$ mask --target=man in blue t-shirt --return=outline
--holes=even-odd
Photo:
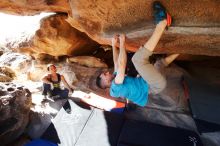
[[[113,56],[114,66],[114,73],[106,72],[101,73],[97,78],[96,82],[99,87],[103,89],[110,88],[110,95],[114,97],[123,97],[141,106],[145,106],[148,100],[148,95],[149,93],[153,94],[157,94],[161,92],[166,86],[166,80],[160,71],[166,66],[167,66],[180,54],[173,54],[165,58],[158,61],[153,65],[149,63],[149,58],[152,54],[154,50],[166,27],[169,27],[171,24],[171,16],[167,13],[165,9],[160,2],[154,2],[153,6],[155,19],[157,25],[152,35],[148,41],[142,46],[139,49],[132,58],[133,63],[140,76],[138,77],[132,77],[126,76],[125,72],[127,60],[127,54],[125,48],[125,40],[126,38],[124,34],[119,35],[115,35],[112,39]],[[116,46],[119,39],[119,50]]]

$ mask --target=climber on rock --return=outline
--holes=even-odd
[[[148,94],[157,94],[161,92],[166,86],[166,80],[160,71],[167,66],[178,57],[179,54],[173,54],[162,59],[157,61],[154,65],[150,64],[149,58],[153,53],[154,50],[166,27],[169,27],[171,24],[171,16],[167,13],[165,9],[160,2],[153,2],[154,15],[155,19],[157,25],[152,35],[148,41],[142,46],[139,49],[132,58],[132,61],[136,69],[140,76],[141,77],[134,77],[126,76],[125,71],[126,67],[127,57],[125,46],[126,37],[124,34],[116,35],[112,38],[113,57],[114,65],[114,72],[113,74],[108,71],[102,73],[97,77],[96,82],[97,86],[103,89],[110,88],[110,95],[114,97],[123,97],[141,106],[146,106],[148,99]],[[119,49],[115,46],[119,39]]]
[[[49,98],[55,97],[59,98],[68,98],[69,91],[70,92],[72,93],[73,91],[69,84],[66,81],[63,75],[58,74],[56,68],[57,67],[53,64],[49,64],[47,67],[47,69],[49,72],[49,73],[45,75],[42,79],[43,85],[43,91],[42,95],[43,94],[46,100],[48,94]],[[62,90],[60,87],[61,80],[65,87],[66,88]]]

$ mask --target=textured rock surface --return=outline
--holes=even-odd
[[[33,41],[32,46],[29,47],[29,46],[21,48],[18,50],[21,52],[33,54],[33,53],[38,54],[48,54],[54,56],[61,56],[65,55],[69,56],[90,53],[97,49],[100,46],[94,41],[93,41],[85,34],[72,27],[69,23],[65,21],[67,15],[63,14],[58,14],[56,15],[49,16],[47,17],[42,19],[40,29],[36,31],[35,35],[33,38],[32,43]],[[37,58],[36,55],[35,58]]]
[[[27,74],[30,69],[31,65],[31,60],[32,60],[30,56],[22,55],[24,54],[9,52],[7,52],[0,56],[0,66],[3,70],[5,67],[7,72],[1,72],[0,75],[0,81],[3,82],[7,82],[11,81],[15,79],[18,80],[23,81],[27,79]]]
[[[62,65],[63,68],[67,68],[75,74],[77,80],[75,80],[74,84],[73,82],[73,86],[76,88],[86,92],[93,92],[106,97],[109,97],[108,90],[104,90],[100,89],[97,87],[95,82],[97,75],[99,75],[103,69],[97,68],[92,68],[76,64],[77,63],[67,63]],[[69,75],[71,75],[70,73]]]
[[[29,120],[29,115],[31,103],[31,95],[30,91],[22,86],[11,83],[0,83],[0,116],[1,114],[0,123],[0,137],[1,145],[11,142],[14,140],[23,133],[26,126]]]
[[[32,0],[4,0],[0,2],[0,8],[2,12],[11,14],[24,15],[32,15],[41,13],[42,11],[47,12],[64,12],[68,13],[70,10],[70,8],[67,0],[36,0],[38,1]]]
[[[71,1],[63,0],[59,1],[45,0],[36,1],[32,0],[24,0],[12,1],[6,0],[0,2],[0,11],[4,12],[13,13],[20,15],[32,15],[41,12],[62,12],[68,14],[68,22],[75,28],[87,34],[91,38],[101,44],[111,44],[110,39],[114,33],[126,33],[128,38],[126,48],[131,51],[136,51],[151,35],[155,26],[153,22],[151,5],[154,0],[142,1],[144,0],[108,0],[104,1],[100,0],[95,1],[93,0],[69,0]],[[190,0],[180,1],[182,0],[165,1],[161,1],[173,16],[173,26],[165,34],[162,38],[155,51],[158,53],[176,53],[204,55],[216,56],[220,56],[220,52],[219,48],[220,44],[220,15],[219,11],[220,7],[220,2],[217,0],[203,0],[199,1],[195,0]],[[46,41],[45,39],[40,40],[45,42],[51,41],[51,38]],[[53,49],[47,51],[54,55]],[[55,33],[53,29],[49,32],[53,34]],[[55,35],[56,36],[60,36],[60,33]],[[56,42],[60,42],[56,38]],[[53,41],[52,42],[57,45],[58,44]],[[63,50],[66,51],[64,46]],[[80,48],[83,50],[86,48]]]
[[[10,68],[8,67],[0,67],[0,82],[9,82],[13,80],[16,76],[15,72]]]
[[[110,39],[114,33],[126,33],[128,37],[126,48],[132,51],[136,51],[140,45],[142,45],[152,33],[154,27],[152,15],[152,9],[151,7],[153,0],[148,1],[136,0],[121,0],[117,1],[111,0],[104,1],[100,0],[96,1],[80,0],[76,1],[74,0],[70,0],[72,11],[72,18],[68,18],[72,26],[88,34],[92,38],[102,44],[110,44]],[[172,53],[177,52],[189,54],[219,55],[220,55],[219,45],[220,47],[220,15],[219,11],[220,5],[219,1],[213,0],[203,1],[191,0],[182,1],[180,0],[176,0],[170,1],[163,2],[165,6],[173,16],[174,20],[173,26],[165,33],[157,47],[156,52],[165,53],[165,52]]]
[[[17,73],[26,73],[26,72],[30,66],[31,64],[31,57],[18,53],[8,52],[6,53],[5,53],[1,56],[0,57],[0,66],[11,66],[9,67]]]
[[[0,56],[4,54],[5,52],[9,51],[8,48],[4,47],[0,45]]]
[[[28,72],[27,78],[32,81],[40,81],[43,76],[47,73],[47,65],[43,65],[42,63],[42,65],[37,63],[37,61],[32,61],[32,64],[30,70]]]
[[[108,67],[107,64],[106,64],[102,61],[101,60],[101,59],[95,57],[89,56],[78,56],[76,57],[72,57],[67,59],[67,62],[71,62],[81,64],[79,65],[83,65],[89,67],[95,67],[106,68]]]

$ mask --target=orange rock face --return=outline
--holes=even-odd
[[[66,15],[58,14],[56,15],[50,16],[46,18],[42,19],[40,28],[36,33],[33,39],[33,48],[34,52],[42,53],[47,54],[54,56],[60,56],[65,55],[70,56],[82,54],[89,53],[93,51],[98,48],[99,45],[94,41],[93,41],[84,33],[83,33],[72,27],[65,21]]]
[[[0,11],[2,12],[23,15],[31,15],[42,12],[60,12],[65,13],[69,16],[67,20],[71,25],[73,27],[87,34],[92,39],[101,44],[111,45],[111,37],[116,33],[126,33],[127,37],[126,47],[130,51],[134,52],[149,39],[155,27],[153,20],[152,7],[153,0],[149,0],[145,1],[141,0],[95,0],[68,0],[41,0],[37,1],[33,0],[19,0],[15,1],[9,0],[0,1]],[[220,2],[217,0],[177,0],[161,1],[172,16],[173,20],[172,26],[169,30],[165,32],[158,45],[155,52],[160,53],[177,53],[214,56],[220,56],[220,48],[219,50],[220,42],[220,15],[219,11],[220,7]],[[52,49],[47,51],[53,51]]]
[[[36,59],[44,58],[49,55],[54,57],[63,56],[86,55],[90,54],[99,48],[100,45],[87,36],[86,34],[74,28],[66,21],[67,15],[65,14],[55,14],[43,18],[40,22],[40,27],[37,31],[32,34],[28,34],[28,33],[22,36],[22,38],[18,37],[14,40],[8,41],[7,46],[9,48],[17,51],[21,53],[27,54],[32,56]]]
[[[87,33],[92,38],[102,44],[110,44],[110,39],[114,33],[126,33],[128,38],[126,48],[131,51],[136,51],[140,45],[147,41],[152,33],[155,26],[153,22],[152,6],[153,0],[146,1],[140,0],[108,0],[104,1],[100,0],[96,1],[88,0],[70,0],[70,3],[72,11],[72,18],[68,19],[72,26]],[[173,17],[174,21],[170,30],[166,31],[157,47],[156,52],[163,53],[174,53],[176,52],[189,54],[220,55],[220,50],[218,49],[220,45],[220,19],[219,7],[220,9],[219,1],[213,0],[204,1],[190,0],[180,1],[182,0],[173,0],[171,1],[161,1]]]

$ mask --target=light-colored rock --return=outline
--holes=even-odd
[[[7,52],[8,53],[4,53],[0,58],[0,66],[9,66],[12,70],[16,72],[17,75],[18,71],[20,73],[26,73],[26,72],[30,66],[31,64],[31,60],[32,60],[30,56],[23,55],[19,53]]]
[[[80,55],[93,52],[93,51],[97,49],[99,45],[95,42],[90,39],[87,35],[77,30],[69,25],[70,24],[65,21],[67,15],[63,14],[58,14],[56,15],[49,16],[41,20],[41,25],[39,30],[37,30],[35,35],[33,38],[33,45],[30,47],[24,48],[20,48],[21,53],[22,52],[27,52],[29,51],[31,55],[33,52],[39,54],[48,54],[52,56],[61,56],[68,55],[66,56]]]
[[[104,90],[97,87],[96,84],[96,77],[104,70],[106,70],[106,68],[100,68],[88,67],[77,64],[62,63],[62,68],[68,68],[68,69],[70,72],[69,76],[72,77],[71,72],[75,74],[77,80],[75,80],[72,84],[75,89],[78,89],[85,92],[92,92],[98,95],[103,96],[107,98],[113,98],[111,97],[110,97],[108,89]],[[66,76],[64,77],[68,78],[68,76]]]
[[[23,55],[19,53],[7,52],[8,53],[4,53],[1,57],[0,55],[0,66],[3,67],[9,67],[12,73],[16,75],[16,79],[19,80],[23,81],[27,79],[27,74],[31,66],[31,60],[32,60],[30,56]],[[1,78],[0,81],[12,81],[14,78],[15,77],[11,78],[11,77],[6,75],[6,76],[2,74],[0,78]]]
[[[41,12],[62,12],[68,15],[68,22],[75,28],[87,34],[91,38],[101,44],[111,44],[111,37],[116,33],[126,33],[127,37],[126,48],[131,51],[135,52],[139,47],[139,46],[144,44],[151,35],[155,26],[153,23],[152,4],[155,0],[142,1],[144,0],[104,0],[106,1],[99,0],[95,1],[91,0],[69,0],[71,1],[62,0],[58,1],[44,0],[37,1],[31,0],[19,0],[15,1],[5,0],[0,2],[0,11],[7,13],[22,15],[32,15]],[[219,20],[220,15],[219,10],[220,6],[218,0],[204,0],[200,1],[196,0],[186,0],[184,1],[178,0],[172,1],[161,1],[172,15],[174,20],[173,25],[168,31],[166,31],[159,43],[155,51],[157,53],[176,53],[200,55],[220,56],[220,52],[219,48],[220,44],[220,18]],[[57,42],[62,43],[67,47],[68,43],[61,39],[57,39]],[[56,33],[52,28],[50,33]],[[52,48],[49,52],[55,51]],[[48,40],[42,40],[48,42]]]
[[[0,56],[7,52],[9,52],[9,49],[4,46],[1,46],[0,44]]]
[[[14,140],[24,132],[25,128],[26,127],[29,120],[29,115],[31,103],[31,94],[29,90],[20,85],[12,83],[0,83],[0,107],[1,119],[0,117],[1,130],[0,137],[1,145],[4,145]]]
[[[144,44],[151,35],[155,27],[153,23],[152,4],[155,0],[142,1],[144,0],[106,0],[104,1],[100,0],[96,1],[88,0],[70,0],[70,3],[72,11],[72,16],[68,18],[68,22],[74,27],[87,34],[92,38],[101,44],[107,44],[111,45],[111,38],[113,34],[122,33],[126,33],[127,37],[126,48],[131,51],[136,51],[140,46]],[[186,0],[184,1],[178,0],[172,1],[161,1],[172,15],[174,20],[173,25],[163,36],[160,41],[155,52],[160,53],[177,53],[205,55],[220,56],[220,52],[219,48],[220,44],[220,19],[219,7],[220,9],[219,1],[213,0],[202,1],[194,0]]]
[[[72,57],[67,59],[67,62],[71,62],[81,64],[79,65],[83,65],[89,67],[105,68],[109,67],[107,65],[107,64],[102,61],[101,60],[101,59],[95,57],[89,56],[79,56],[75,57]]]
[[[46,65],[37,66],[33,65],[32,66],[31,68],[28,72],[27,78],[32,81],[41,81],[42,77],[47,73],[47,70],[46,67],[47,69]]]
[[[9,82],[13,80],[16,76],[15,72],[10,68],[6,66],[2,67],[0,67],[0,82]]]
[[[64,76],[68,84],[73,88],[74,88],[72,85],[80,80],[77,79],[75,72],[72,70],[72,67],[67,65],[68,66],[63,66],[61,63],[58,67],[58,72]]]

